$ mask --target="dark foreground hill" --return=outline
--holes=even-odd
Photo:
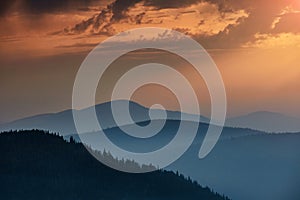
[[[94,199],[113,200],[128,199],[132,200],[136,199],[143,200],[179,199],[216,200],[227,200],[229,199],[213,192],[208,188],[203,188],[199,184],[174,173],[165,171],[159,171],[143,174],[132,174],[120,172],[112,169],[100,163],[89,154],[82,144],[71,142],[67,142],[60,136],[52,135],[46,132],[40,131],[20,131],[18,132],[4,132],[0,134],[0,150],[1,154],[0,167],[0,199],[62,199],[66,200],[85,199]]]

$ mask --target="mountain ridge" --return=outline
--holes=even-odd
[[[248,128],[267,132],[272,133],[296,132],[300,132],[300,119],[295,117],[288,116],[277,112],[265,111],[257,111],[255,112],[254,112],[239,116],[227,119],[225,125],[228,126],[233,127]]]
[[[300,132],[300,119],[274,112],[266,111],[257,111],[243,115],[226,119],[225,126],[229,127],[246,128],[272,133],[295,132]],[[61,133],[63,135],[75,134],[76,130],[73,119],[72,109],[65,110],[55,113],[48,113],[31,116],[13,121],[12,122],[0,124],[0,131],[16,130],[23,129],[39,129],[48,130]],[[120,100],[97,104],[95,107],[98,119],[105,115],[101,120],[104,129],[118,126],[114,121],[110,109],[110,105],[114,103],[121,108],[129,102],[129,106],[131,106],[133,115],[131,116],[136,123],[149,120],[149,113],[150,109],[133,101]],[[174,111],[166,110],[168,117],[167,119],[174,120],[172,119],[178,120],[182,114],[186,120],[195,121],[205,123],[210,123],[210,119],[204,116],[186,113],[182,113],[179,111]],[[91,107],[80,110],[75,111],[78,112],[93,108]],[[159,112],[162,110],[154,109],[150,110]]]
[[[0,124],[0,131],[16,130],[25,129],[36,129],[49,130],[53,132],[58,132],[63,135],[67,135],[71,134],[76,133],[76,131],[73,119],[72,109],[68,109],[57,113],[41,114],[20,119],[4,124]],[[111,104],[115,104],[117,108],[119,107],[121,108],[129,102],[129,106],[132,108],[131,116],[135,122],[141,122],[149,120],[149,108],[142,106],[142,105],[132,101],[122,100],[115,101],[107,102],[101,104],[97,104],[95,107],[98,119],[102,116],[106,116],[101,119],[103,129],[118,126],[114,121],[111,110]],[[168,115],[168,119],[180,119],[181,114],[187,119],[194,121],[198,121],[209,122],[209,119],[203,116],[195,115],[187,113],[181,113],[178,111],[172,111],[166,110]],[[91,107],[75,111],[79,112],[83,112],[88,109],[92,109],[94,107]],[[162,110],[154,109],[152,110],[160,112]]]

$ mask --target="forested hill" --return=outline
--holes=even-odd
[[[88,199],[118,200],[122,199],[139,200],[160,200],[164,199],[168,200],[181,199],[190,200],[194,199],[201,200],[227,200],[229,199],[213,192],[208,188],[204,188],[195,182],[185,178],[181,175],[161,170],[149,173],[141,174],[130,174],[117,171],[105,166],[91,156],[82,144],[73,141],[69,142],[65,141],[61,136],[54,135],[47,132],[36,130],[22,131],[6,132],[0,133],[0,150],[1,154],[0,173],[0,199],[61,199],[65,200]]]

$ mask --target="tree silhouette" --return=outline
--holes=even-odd
[[[76,143],[72,136],[69,142],[62,137],[38,130],[32,130],[28,131],[14,131],[4,132],[0,134],[0,150],[1,154],[0,173],[1,186],[0,191],[1,199],[61,199],[65,200],[84,199],[97,199],[114,200],[127,199],[136,200],[141,199],[170,200],[194,199],[201,200],[228,200],[228,198],[211,191],[209,188],[202,188],[199,184],[176,173],[162,170],[141,174],[130,174],[114,170],[102,164],[92,156],[81,143]],[[146,168],[154,166],[141,165],[141,166],[133,161],[121,159],[120,160],[114,159],[109,152],[104,151],[103,153],[96,152],[100,156],[116,164],[129,165],[136,168]]]

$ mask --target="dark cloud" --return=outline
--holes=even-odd
[[[113,14],[112,19],[117,21],[125,17],[126,15],[126,13],[130,7],[134,6],[135,4],[140,2],[143,0],[117,0],[110,5]]]
[[[2,16],[6,15],[11,8],[12,8],[16,1],[17,0],[1,0],[0,3],[0,16]]]
[[[153,6],[160,9],[163,8],[173,8],[184,7],[189,6],[196,3],[201,2],[201,0],[145,0],[145,5],[149,6]]]
[[[77,9],[80,7],[85,7],[93,3],[95,3],[95,0],[1,0],[0,3],[0,15],[5,15],[12,11],[22,12],[30,14],[40,14],[56,12],[64,12],[73,9]]]
[[[182,14],[187,14],[196,13],[196,11],[194,10],[190,11],[186,11],[180,12]]]
[[[77,24],[74,27],[70,28],[65,28],[64,33],[67,34],[79,34],[85,32],[89,29],[90,34],[100,34],[110,36],[115,34],[115,30],[114,29],[111,25],[114,20],[110,17],[112,10],[111,5],[108,6],[97,15],[94,15],[94,16]]]
[[[146,13],[144,12],[142,13],[141,13],[135,16],[134,19],[135,23],[137,24],[141,24],[142,20]]]
[[[93,25],[96,17],[95,16],[91,18],[90,18],[87,20],[82,21],[82,22],[75,25],[70,31],[67,29],[65,29],[65,32],[71,32],[69,31],[76,33],[81,33],[88,29],[89,26]],[[103,10],[100,14],[100,15],[103,14],[104,14],[104,12]]]
[[[76,34],[85,32],[88,30],[93,34],[98,34],[111,35],[115,34],[115,31],[111,25],[116,22],[118,22],[123,19],[129,19],[127,13],[130,8],[134,6],[138,3],[143,2],[145,6],[153,6],[157,8],[157,9],[171,7],[181,7],[190,5],[200,1],[201,0],[190,0],[186,1],[178,0],[171,0],[173,1],[167,0],[162,1],[152,0],[117,0],[110,4],[97,15],[92,17],[77,24],[74,27],[65,29],[64,32],[68,34]],[[129,21],[138,24],[140,24],[145,14],[143,11],[135,16],[130,18]]]
[[[73,27],[69,29],[69,28],[64,30],[65,33],[70,34],[75,34],[82,33],[88,30],[89,30],[91,34],[96,34],[109,35],[107,36],[113,35],[116,33],[114,29],[111,25],[115,22],[121,21],[120,20],[128,17],[126,13],[133,6],[137,3],[143,1],[141,0],[116,0],[101,11],[100,12],[99,14],[92,17],[77,24]],[[141,13],[137,15],[132,19],[131,20],[135,21],[138,25],[141,21],[145,13]]]
[[[87,7],[81,7],[77,9],[78,11],[85,12],[89,12],[94,11],[94,12],[98,11],[102,11],[99,9]]]

